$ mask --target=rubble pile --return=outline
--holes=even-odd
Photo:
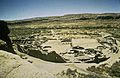
[[[113,53],[118,53],[119,49],[118,47],[117,40],[111,36],[106,36],[103,38],[97,39],[99,44],[101,45],[99,45],[94,48],[88,48],[77,46],[72,47],[69,51],[65,53],[61,53],[61,56],[64,57],[67,62],[73,62],[82,63],[80,62],[89,63],[99,63],[106,60],[110,58],[108,55],[108,54]]]
[[[46,61],[56,62],[61,63],[66,63],[64,62],[70,63],[74,62],[75,63],[83,63],[81,62],[88,63],[99,63],[106,60],[110,58],[108,55],[108,54],[113,53],[118,53],[119,50],[117,40],[111,36],[108,36],[102,37],[98,39],[97,40],[100,45],[98,45],[94,48],[89,48],[78,46],[72,46],[67,52],[58,54],[58,53],[55,52],[57,51],[52,51],[47,48],[51,48],[51,46],[42,46],[42,44],[48,41],[48,39],[44,37],[33,35],[35,36],[29,36],[31,37],[24,38],[17,40],[13,40],[13,45],[15,50],[29,55]],[[5,42],[4,44],[0,44],[0,48],[7,51],[7,47],[5,46]],[[72,43],[71,41],[71,43],[70,46]]]
[[[106,49],[112,50],[110,51],[113,53],[118,53],[119,49],[118,47],[117,40],[111,36],[105,36],[104,38],[98,39],[98,42]]]
[[[42,39],[36,38],[36,36],[34,37],[30,37],[29,39],[27,38],[28,39],[23,39],[23,41],[21,40],[17,41],[19,40],[14,40],[15,51],[16,49],[18,51],[26,54],[34,57],[37,58],[47,61],[59,63],[65,63],[64,59],[54,51],[51,51],[49,52],[43,49],[44,48],[49,47],[47,46],[43,47],[42,45],[41,47],[41,44],[47,41],[44,37],[43,39],[41,38]],[[15,42],[16,41],[18,42]]]

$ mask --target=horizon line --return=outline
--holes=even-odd
[[[44,16],[35,16],[26,18],[14,19],[0,19],[0,20],[9,21],[14,21],[27,20],[36,18],[40,18],[51,17],[63,16],[67,15],[71,15],[74,14],[72,15],[83,14],[119,14],[120,12],[103,12],[99,13],[101,12],[97,13],[90,12],[87,12],[83,13],[72,13],[68,14],[70,13],[66,14],[56,15],[50,15],[46,16],[48,15]]]

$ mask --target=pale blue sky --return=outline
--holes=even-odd
[[[68,14],[72,14],[85,13],[120,13],[120,0],[0,0],[0,19],[5,20],[13,20],[24,19],[36,17],[53,16]]]

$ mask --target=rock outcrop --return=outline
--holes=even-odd
[[[56,78],[51,74],[49,73],[45,70],[43,70],[39,68],[39,69],[33,65],[31,65],[33,64],[26,61],[27,60],[22,59],[18,56],[7,52],[5,51],[0,50],[0,78]]]

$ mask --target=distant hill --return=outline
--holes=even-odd
[[[108,20],[112,19],[110,20],[120,19],[120,13],[108,13],[96,14],[86,13],[84,14],[69,14],[62,16],[57,16],[43,17],[39,17],[27,19],[19,20],[9,21],[7,22],[11,25],[12,23],[12,25],[17,24],[29,23],[38,22],[42,23],[53,22],[57,21],[58,22],[63,22],[67,21],[65,22],[80,20]]]

